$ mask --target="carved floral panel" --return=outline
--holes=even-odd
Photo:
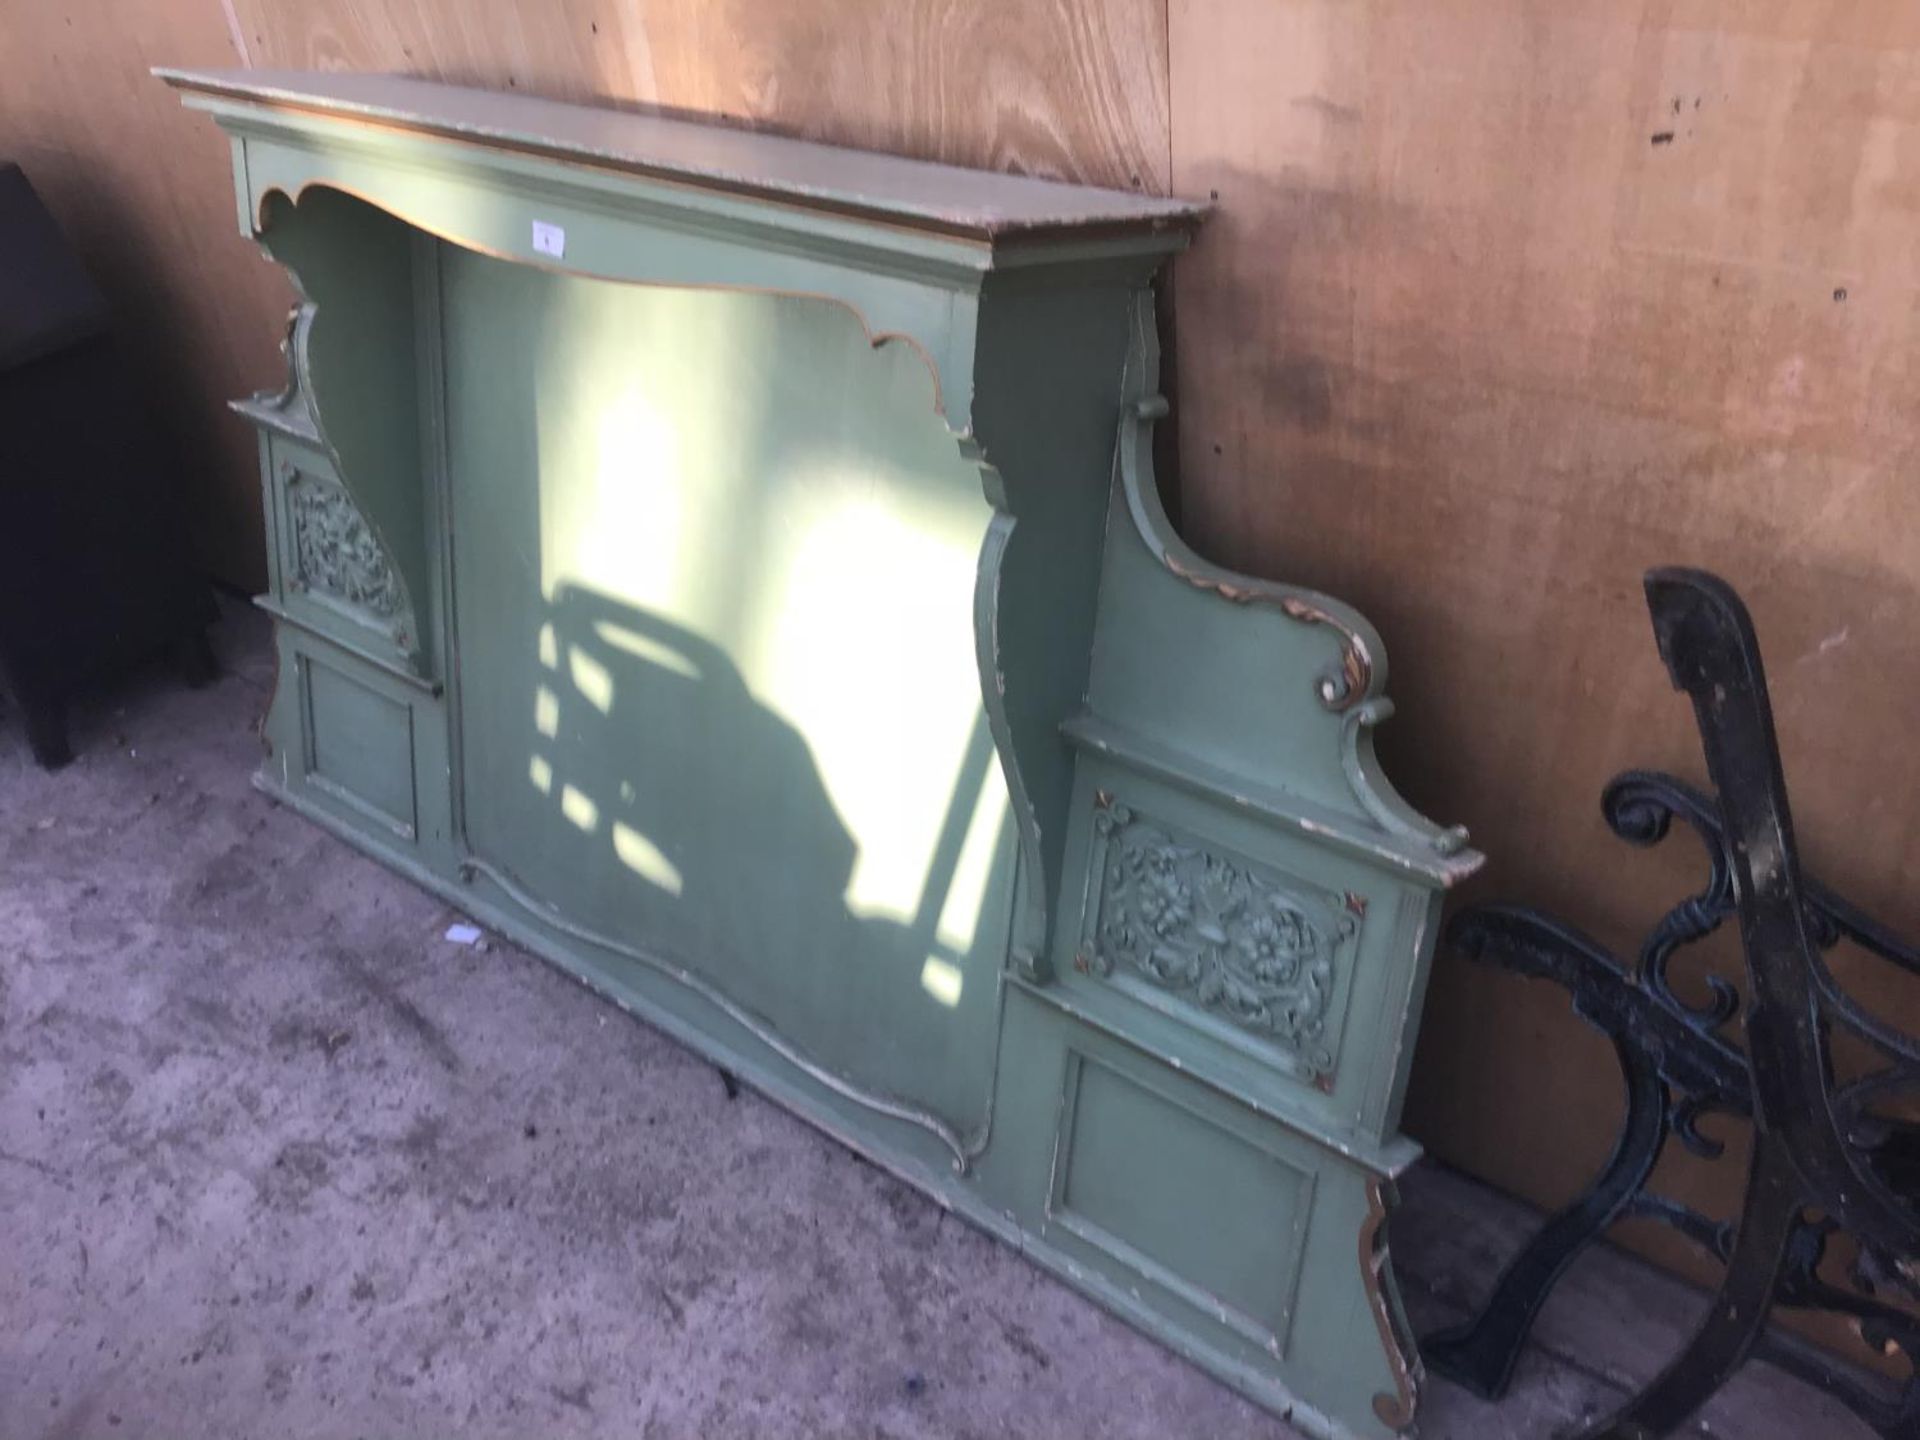
[[[1345,943],[1359,928],[1356,914],[1251,864],[1219,854],[1103,795],[1094,819],[1096,903],[1091,907],[1082,958],[1088,971],[1104,976],[1123,974],[1193,1004],[1286,1052],[1313,1080],[1332,1071],[1334,1007]]]
[[[287,473],[285,492],[289,509],[294,567],[297,580],[308,589],[346,603],[386,622],[402,617],[406,598],[381,546],[345,489],[295,471]]]

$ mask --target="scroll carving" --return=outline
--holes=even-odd
[[[315,312],[313,303],[303,300],[290,307],[280,348],[286,367],[286,381],[279,392],[259,391],[247,400],[232,402],[233,408],[258,423],[296,439],[315,445],[322,444],[309,404],[301,374],[302,362]]]
[[[1329,1032],[1340,945],[1357,931],[1357,918],[1290,891],[1277,877],[1204,849],[1111,799],[1095,813],[1095,833],[1105,844],[1097,878],[1100,890],[1087,957],[1090,971],[1107,977],[1119,970],[1181,997],[1292,1054],[1313,1079],[1330,1072],[1334,1061]]]
[[[397,621],[407,609],[403,590],[374,534],[343,489],[291,470],[286,473],[285,491],[290,518],[294,565],[297,581],[306,588],[363,611],[383,622]]]
[[[1385,779],[1373,754],[1371,729],[1394,713],[1384,691],[1387,676],[1385,651],[1371,625],[1352,608],[1319,593],[1231,572],[1201,559],[1175,532],[1161,504],[1153,472],[1151,439],[1154,425],[1171,411],[1168,400],[1157,391],[1159,360],[1152,295],[1136,297],[1132,348],[1126,374],[1116,462],[1120,489],[1140,539],[1159,568],[1182,583],[1244,610],[1271,610],[1301,625],[1326,631],[1339,641],[1334,663],[1320,667],[1313,681],[1319,707],[1339,718],[1337,752],[1345,781],[1362,815],[1383,832],[1441,859],[1445,885],[1466,877],[1479,867],[1482,858],[1470,850],[1464,827],[1439,827],[1408,805]]]
[[[1404,1317],[1391,1290],[1391,1265],[1386,1231],[1390,1208],[1396,1199],[1391,1181],[1376,1178],[1367,1183],[1368,1213],[1358,1241],[1360,1265],[1367,1296],[1393,1380],[1394,1390],[1377,1392],[1371,1405],[1377,1418],[1391,1430],[1399,1434],[1412,1428],[1424,1375],[1418,1349],[1407,1333]]]

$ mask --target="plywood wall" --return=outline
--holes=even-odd
[[[1184,515],[1196,543],[1240,565],[1327,588],[1362,605],[1386,637],[1400,717],[1382,731],[1382,755],[1414,800],[1443,820],[1466,822],[1492,861],[1474,893],[1548,905],[1616,943],[1629,944],[1701,874],[1684,837],[1651,854],[1630,851],[1601,825],[1596,797],[1613,772],[1638,764],[1704,777],[1687,709],[1658,663],[1638,582],[1644,567],[1681,562],[1717,569],[1747,594],[1763,638],[1805,856],[1909,932],[1920,932],[1920,762],[1911,727],[1920,692],[1920,387],[1920,53],[1920,15],[1897,3],[1617,3],[1613,0],[1171,0],[1173,186],[1220,197],[1220,214],[1176,276]],[[1558,992],[1441,960],[1412,1086],[1409,1127],[1449,1159],[1541,1202],[1568,1196],[1605,1153],[1621,1102],[1607,1045],[1570,1016]],[[1677,1156],[1660,1177],[1673,1193],[1724,1213],[1742,1179],[1738,1156],[1716,1166]],[[1876,984],[1877,999],[1920,1026],[1920,994]]]
[[[231,0],[252,63],[263,67],[389,70],[574,99],[675,106],[820,139],[953,162],[1164,191],[1169,157],[1165,15],[1160,0],[906,0],[880,7],[847,0],[352,0]]]
[[[1920,18],[1897,0],[909,0],[883,7],[829,0],[55,0],[9,7],[0,29],[0,131],[111,283],[189,467],[210,564],[242,585],[259,576],[252,448],[220,402],[274,379],[284,285],[232,230],[224,142],[144,74],[150,63],[394,70],[575,99],[670,105],[834,141],[995,168],[1218,198],[1219,210],[1174,281],[1180,500],[1194,541],[1244,569],[1327,588],[1363,605],[1387,638],[1400,713],[1381,745],[1404,789],[1438,818],[1469,823],[1492,862],[1477,890],[1547,905],[1624,944],[1693,877],[1688,853],[1629,853],[1598,822],[1599,786],[1629,763],[1701,772],[1684,705],[1665,687],[1637,587],[1646,565],[1685,561],[1719,569],[1749,594],[1773,668],[1778,716],[1808,855],[1901,925],[1920,932],[1920,805],[1909,718],[1920,698],[1920,510],[1911,481],[1920,433]],[[1609,1055],[1552,992],[1441,959],[1413,1086],[1410,1127],[1440,1154],[1544,1204],[1566,1197],[1607,1147],[1619,1103]],[[1721,1209],[1737,1189],[1737,1164],[1685,1161],[1664,1176],[1677,1193]],[[1880,985],[1875,996],[1916,1024],[1920,999]]]

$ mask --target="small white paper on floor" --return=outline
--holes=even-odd
[[[457,923],[450,926],[445,933],[445,938],[448,942],[468,946],[476,945],[482,937],[482,932],[479,927],[466,923]]]

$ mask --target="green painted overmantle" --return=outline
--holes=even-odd
[[[712,126],[378,76],[160,71],[232,136],[239,221],[297,281],[286,388],[235,405],[259,431],[280,662],[262,788],[674,1034],[1312,1434],[1379,1437],[1411,1428],[1418,1386],[1384,1244],[1393,1178],[1417,1153],[1396,1127],[1441,893],[1479,858],[1400,802],[1375,765],[1370,730],[1387,715],[1385,651],[1364,618],[1331,598],[1222,571],[1183,545],[1162,513],[1150,460],[1159,396],[1151,278],[1203,219],[1192,204],[904,161]]]

